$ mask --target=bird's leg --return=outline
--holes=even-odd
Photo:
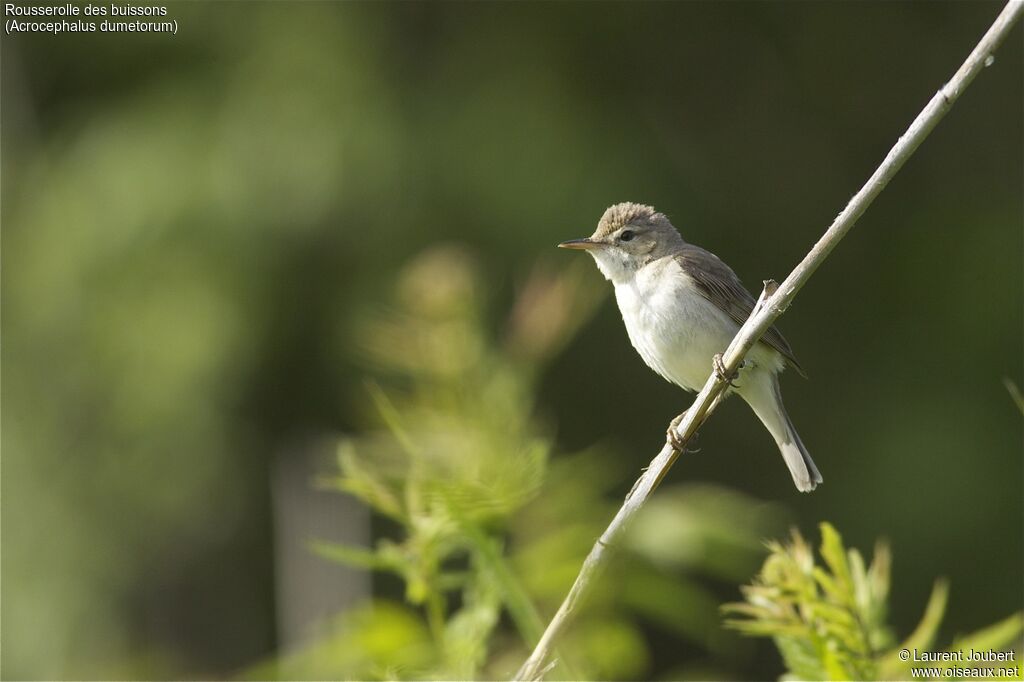
[[[685,451],[685,442],[679,438],[677,430],[678,427],[687,414],[688,410],[685,410],[671,421],[667,431],[667,441],[673,448],[675,450],[681,454]]]
[[[736,388],[738,387],[733,383],[738,376],[738,370],[744,368],[745,362],[741,362],[736,372],[732,373],[731,375],[727,374],[723,359],[723,355],[720,352],[713,357],[713,367],[716,375],[719,380],[728,383],[729,387]]]

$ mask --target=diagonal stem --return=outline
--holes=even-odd
[[[1024,0],[1010,0],[955,75],[932,98],[888,153],[881,164],[833,222],[823,235],[774,293],[769,292],[767,281],[759,308],[755,310],[735,336],[722,357],[727,376],[735,372],[749,350],[788,307],[797,293],[947,112],[979,72],[989,64],[992,55],[1024,11]],[[680,454],[667,442],[634,486],[614,518],[588,554],[572,587],[532,653],[516,674],[515,680],[539,680],[547,670],[544,666],[556,639],[566,627],[607,560],[608,550],[659,484]],[[686,444],[715,407],[727,384],[713,372],[676,429],[678,440]]]

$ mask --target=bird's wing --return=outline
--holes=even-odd
[[[675,257],[676,261],[689,276],[693,279],[702,295],[728,315],[740,326],[746,321],[753,309],[756,302],[753,296],[748,292],[732,269],[711,252],[694,245],[686,244]],[[773,324],[762,336],[761,341],[778,351],[797,372],[806,377],[805,373],[795,358],[792,349],[777,328]]]

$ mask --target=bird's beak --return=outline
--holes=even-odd
[[[577,239],[565,241],[559,244],[558,247],[561,248],[581,250],[591,250],[600,246],[600,243],[594,241],[589,238],[585,238],[581,239]]]

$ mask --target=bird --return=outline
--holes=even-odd
[[[631,343],[646,365],[666,380],[690,392],[701,390],[712,367],[721,368],[721,355],[752,311],[756,301],[732,269],[714,254],[686,241],[666,216],[647,205],[625,202],[607,208],[591,237],[561,242],[558,247],[586,251],[593,257],[600,272],[613,285],[616,301]],[[750,407],[775,440],[798,491],[811,492],[823,479],[784,408],[778,376],[787,366],[806,376],[782,334],[772,325],[749,352],[737,376],[726,389],[739,395]],[[669,440],[677,447],[675,429],[682,415],[678,416],[669,429]]]

